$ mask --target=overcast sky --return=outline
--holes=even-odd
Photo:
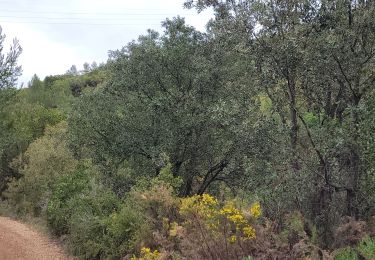
[[[10,45],[13,38],[18,38],[23,49],[19,62],[23,69],[23,74],[19,81],[27,83],[35,73],[42,79],[47,75],[64,74],[74,63],[80,70],[84,62],[92,63],[94,60],[98,63],[106,61],[108,50],[118,49],[145,32],[150,28],[161,32],[161,21],[179,15],[186,18],[186,22],[200,30],[205,30],[205,25],[211,17],[211,11],[206,11],[197,15],[196,10],[187,10],[182,7],[185,0],[58,0],[0,0],[0,25],[3,29],[3,33],[7,35],[6,48]]]

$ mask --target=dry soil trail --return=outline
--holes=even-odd
[[[0,217],[0,260],[64,260],[73,259],[66,256],[58,245],[45,236],[40,234],[23,224],[5,217]]]

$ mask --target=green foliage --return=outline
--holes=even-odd
[[[48,224],[53,232],[58,235],[65,235],[68,243],[72,252],[80,258],[87,259],[115,256],[119,256],[120,246],[115,228],[115,222],[110,221],[110,216],[120,208],[120,202],[113,192],[101,185],[93,176],[92,170],[83,168],[62,177],[56,182],[47,211],[47,218]],[[140,217],[134,218],[138,221]]]
[[[355,250],[349,247],[343,249],[339,249],[337,253],[335,253],[334,260],[357,260],[358,258],[357,254]]]
[[[285,219],[285,224],[284,228],[280,234],[280,239],[284,242],[289,242],[290,239],[300,238],[304,237],[305,233],[305,220],[300,212],[296,211],[294,211],[286,216]]]
[[[21,50],[16,40],[7,56],[2,53],[4,38],[0,30],[0,191],[5,200],[4,213],[10,204],[19,215],[35,215],[46,218],[52,233],[65,238],[73,253],[83,259],[119,258],[140,252],[143,258],[236,258],[249,255],[262,259],[275,259],[317,257],[329,258],[329,253],[319,247],[334,249],[335,259],[375,258],[375,239],[367,237],[361,241],[366,232],[363,220],[375,215],[375,94],[374,90],[375,74],[375,5],[373,1],[259,0],[246,1],[232,0],[188,0],[184,6],[201,10],[212,6],[215,15],[204,33],[196,30],[179,17],[164,21],[162,34],[151,30],[119,50],[111,51],[108,63],[103,66],[85,64],[82,73],[74,66],[64,75],[49,76],[42,80],[35,75],[25,89],[13,88],[20,69],[16,62]],[[230,203],[234,197],[239,205],[247,205],[256,198],[262,202],[263,217],[256,221],[249,216],[260,214],[259,204],[248,213]],[[350,222],[340,226],[343,216],[350,216]],[[221,200],[207,196],[207,190]],[[206,206],[211,203],[216,210],[210,211]],[[249,240],[240,239],[247,231]],[[243,226],[249,219],[251,226]]]
[[[366,260],[375,259],[375,238],[365,237],[359,244],[357,247],[358,252],[364,257],[365,257]]]
[[[51,76],[42,81],[35,75],[30,82],[28,88],[17,90],[8,87],[0,90],[0,115],[1,119],[0,124],[0,193],[5,190],[10,179],[15,178],[19,178],[21,174],[18,169],[11,167],[11,162],[19,155],[25,152],[29,144],[43,135],[47,125],[54,125],[67,118],[67,113],[71,110],[74,97],[70,88],[70,83],[76,79],[69,76]],[[89,86],[93,88],[102,81],[104,77],[102,69],[97,69],[87,75],[80,76],[85,78],[86,81],[92,81],[96,83]]]
[[[6,88],[0,90],[0,113],[2,116],[5,112],[6,114],[5,108],[8,106],[10,102],[14,101],[14,99],[17,95],[18,91],[16,88]]]
[[[95,171],[90,165],[85,166],[80,166],[78,170],[69,174],[60,177],[54,187],[52,195],[48,205],[47,214],[48,223],[53,232],[58,235],[65,235],[72,251],[77,256],[84,259],[103,258],[116,259],[132,249],[137,240],[137,235],[142,231],[142,227],[146,222],[141,212],[133,205],[126,203],[123,205],[113,192],[101,185],[95,177]]]
[[[107,231],[108,232],[105,237],[108,246],[106,254],[113,257],[119,257],[133,251],[139,240],[143,236],[142,232],[148,232],[147,221],[143,213],[138,210],[133,206],[125,204],[118,211],[113,213],[108,217],[106,225]]]
[[[77,97],[85,93],[92,91],[97,88],[101,88],[100,87],[105,80],[106,76],[106,74],[104,68],[99,68],[101,69],[96,69],[77,77],[72,77],[74,78],[70,79],[69,84],[70,90],[73,96]]]
[[[88,189],[89,185],[89,177],[84,170],[78,170],[72,173],[64,175],[59,178],[53,188],[53,192],[50,200],[48,204],[47,213],[47,220],[49,225],[54,232],[59,235],[65,234],[69,233],[69,222],[72,214],[75,212],[74,203],[71,202],[72,198],[83,193]]]
[[[271,113],[272,106],[272,102],[270,98],[268,96],[264,95],[259,95],[260,109],[260,111],[266,115],[270,115]]]
[[[152,185],[157,186],[158,184],[161,185],[169,185],[173,190],[173,191],[177,192],[180,188],[183,182],[182,178],[178,176],[177,177],[173,176],[172,170],[172,166],[169,162],[167,165],[160,170],[160,172],[157,177],[153,179],[152,184]]]
[[[314,126],[318,124],[319,124],[319,120],[318,116],[317,116],[313,113],[309,112],[304,114],[304,119],[309,126]]]
[[[49,77],[48,80],[41,81],[35,74],[29,84],[29,88],[25,90],[27,92],[26,97],[29,102],[35,104],[39,104],[47,108],[57,108],[65,113],[70,112],[74,98],[70,88],[70,82],[73,80],[69,77],[61,77],[53,78]]]
[[[369,96],[369,97],[364,108],[361,112],[361,116],[363,120],[359,128],[360,140],[360,144],[362,155],[363,166],[364,172],[361,178],[361,188],[363,195],[366,199],[366,204],[362,205],[361,210],[362,214],[368,217],[375,214],[375,208],[371,206],[375,203],[375,186],[371,184],[375,182],[375,123],[373,119],[373,116],[375,112],[375,94],[373,91]]]
[[[203,192],[220,177],[238,173],[238,177],[243,177],[237,170],[250,150],[247,142],[240,142],[248,137],[248,132],[242,131],[249,112],[246,105],[253,102],[247,93],[238,91],[238,87],[230,83],[226,84],[227,68],[216,65],[231,59],[222,53],[210,53],[211,45],[207,43],[209,37],[186,25],[182,17],[164,21],[165,33],[161,35],[152,31],[120,50],[111,52],[111,58],[107,67],[110,72],[107,84],[99,90],[84,96],[77,104],[70,119],[72,138],[72,146],[76,148],[76,153],[92,156],[98,164],[108,165],[111,160],[120,161],[134,158],[144,166],[137,174],[146,174],[150,177],[158,175],[167,157],[172,165],[171,169],[175,177],[179,176],[184,181],[179,193],[186,195],[197,192]],[[231,175],[230,180],[237,178]]]
[[[67,147],[66,142],[66,137],[67,125],[65,121],[61,123],[47,128],[44,136],[38,139],[31,144],[23,155],[14,160],[12,164],[15,169],[20,172],[21,178],[12,180],[9,185],[6,195],[12,204],[16,207],[18,212],[23,214],[28,213],[34,215],[38,215],[44,212],[47,206],[55,181],[62,175],[67,174],[75,170],[77,162]]]
[[[143,190],[145,191],[156,187],[163,186],[167,187],[167,188],[172,190],[174,194],[178,194],[178,192],[183,182],[183,180],[178,175],[177,177],[173,176],[172,170],[172,166],[169,162],[167,165],[162,168],[161,169],[158,175],[150,180],[147,176],[143,178],[138,178],[138,179],[137,183],[133,186],[138,190]]]
[[[96,187],[92,187],[91,189],[80,194],[77,194],[68,201],[63,207],[65,206],[68,219],[68,228],[69,232],[67,236],[68,243],[72,252],[80,258],[89,259],[102,258],[117,253],[111,249],[113,240],[110,235],[107,239],[106,234],[108,234],[107,225],[107,217],[119,207],[119,202],[115,195],[110,191],[104,188]],[[57,212],[51,212],[51,214],[57,216]]]
[[[27,102],[25,96],[28,93],[23,90],[15,92],[11,100],[13,102],[7,102],[0,114],[1,117],[0,126],[0,192],[3,192],[6,188],[9,180],[14,177],[19,179],[20,175],[17,169],[12,168],[10,164],[17,156],[25,152],[29,144],[37,138],[42,136],[47,125],[54,125],[65,119],[65,115],[57,109],[52,108],[50,109],[44,107],[38,104],[32,104]],[[0,96],[3,91],[2,89]]]
[[[290,230],[292,231],[299,232],[299,233],[304,232],[304,225],[303,218],[300,212],[292,212],[287,218],[287,224]]]
[[[10,88],[14,87],[17,80],[18,76],[20,76],[22,71],[21,67],[17,65],[17,60],[22,51],[22,50],[17,39],[14,39],[9,51],[7,54],[3,53],[4,47],[5,36],[0,25],[0,91],[6,88]]]
[[[368,236],[366,236],[354,247],[347,247],[338,249],[334,254],[334,259],[337,260],[349,260],[364,259],[368,260],[373,259],[375,258],[375,239]]]
[[[120,166],[116,169],[110,170],[103,174],[102,175],[103,182],[107,184],[119,197],[123,197],[127,194],[126,193],[130,191],[133,186],[141,180],[143,176],[136,173],[136,172],[133,168],[131,163],[126,162]]]
[[[65,115],[59,110],[54,108],[50,109],[46,108],[42,106],[29,103],[25,102],[21,100],[21,102],[14,103],[8,107],[9,115],[7,115],[8,123],[9,130],[13,132],[19,139],[23,139],[29,141],[31,141],[43,135],[46,125],[54,125],[60,122],[65,119]],[[25,94],[21,92],[20,95]]]

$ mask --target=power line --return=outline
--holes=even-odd
[[[154,10],[146,10],[151,12],[149,13],[137,13],[130,11],[132,10],[127,10],[127,12],[113,12],[115,13],[109,12],[105,12],[107,13],[101,12],[71,12],[51,11],[32,11],[26,10],[28,11],[13,10],[9,10],[4,9],[0,10],[3,12],[20,13],[41,14],[60,14],[75,15],[79,14],[88,15],[106,15],[110,16],[117,15],[126,15],[139,16],[143,15],[147,16],[154,15],[179,15],[175,13],[158,13],[152,11]],[[180,13],[180,15],[195,15],[197,14],[191,13]]]
[[[31,16],[7,16],[9,15],[1,16],[0,14],[0,18],[13,18],[28,19],[32,19],[51,20],[80,20],[84,21],[95,20],[119,21],[130,20],[125,18],[127,17],[119,18],[111,18],[105,17],[107,18],[97,17],[51,17]],[[145,19],[143,16],[136,20],[138,20],[142,19],[143,20],[160,20],[160,18],[158,18],[154,17]],[[134,20],[136,19],[132,18],[130,18]]]
[[[8,23],[39,24],[56,24],[91,25],[101,25],[122,26],[143,25],[147,25],[150,20],[153,24],[150,25],[160,25],[164,19],[154,17],[148,18],[142,18],[136,19],[132,18],[126,19],[126,17],[120,18],[98,17],[48,17],[26,16],[12,16],[8,15],[2,16],[0,14],[0,22]],[[27,20],[16,20],[18,19],[29,19]],[[202,23],[204,20],[202,18]],[[144,21],[144,23],[140,22]]]
[[[162,24],[162,20],[158,19],[151,19],[143,20],[144,22],[143,24],[141,19],[135,20],[131,20],[121,19],[123,20],[115,19],[91,19],[69,18],[54,19],[36,18],[41,20],[15,20],[7,19],[3,20],[0,16],[0,23],[5,23],[28,24],[47,24],[80,25],[91,25],[124,26],[159,26]],[[97,20],[102,21],[109,21],[107,22],[96,22]],[[18,17],[21,18],[27,18],[25,17]],[[14,16],[10,18],[15,18]]]
[[[31,21],[14,21],[4,20],[0,20],[0,23],[7,23],[26,24],[47,24],[66,25],[85,25],[104,26],[144,26],[160,26],[160,22],[159,24],[131,24],[111,23],[81,23],[73,22],[75,23],[63,22],[51,22]]]

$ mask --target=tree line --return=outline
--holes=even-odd
[[[140,244],[168,251],[167,246],[156,239],[150,241],[141,236],[142,225],[135,220],[145,218],[151,233],[164,225],[162,219],[181,221],[186,215],[178,215],[175,203],[181,198],[196,198],[193,208],[198,205],[211,193],[223,203],[234,200],[239,208],[247,203],[260,202],[263,221],[258,227],[273,222],[273,233],[281,235],[288,227],[288,244],[294,245],[306,236],[319,248],[330,250],[347,244],[339,239],[338,230],[361,225],[361,234],[372,234],[363,223],[375,215],[375,120],[374,86],[375,82],[375,8],[373,1],[262,0],[240,1],[191,0],[185,2],[185,8],[194,8],[199,12],[206,8],[214,9],[214,16],[208,24],[206,32],[197,31],[180,17],[164,20],[162,33],[151,30],[118,50],[111,51],[106,64],[87,66],[81,74],[73,67],[64,75],[50,76],[42,80],[35,76],[26,89],[14,89],[15,80],[21,71],[16,62],[21,50],[16,41],[9,54],[0,56],[0,131],[0,187],[2,200],[19,214],[46,217],[53,231],[60,235],[69,234],[74,253],[88,258],[118,256],[137,251]],[[162,199],[153,197],[146,192],[162,187],[167,182],[172,192]],[[198,257],[227,258],[241,248],[235,247],[218,256],[209,251]],[[148,198],[150,204],[139,206],[139,193]],[[293,230],[291,219],[303,224],[300,231]],[[190,255],[178,246],[173,244],[180,256]],[[153,199],[168,209],[162,213]],[[343,254],[361,254],[361,248]],[[91,238],[102,231],[107,237]],[[258,251],[250,248],[243,257]],[[124,222],[111,219],[118,214]],[[284,257],[292,255],[294,249],[286,252]],[[152,252],[142,250],[152,258]]]

